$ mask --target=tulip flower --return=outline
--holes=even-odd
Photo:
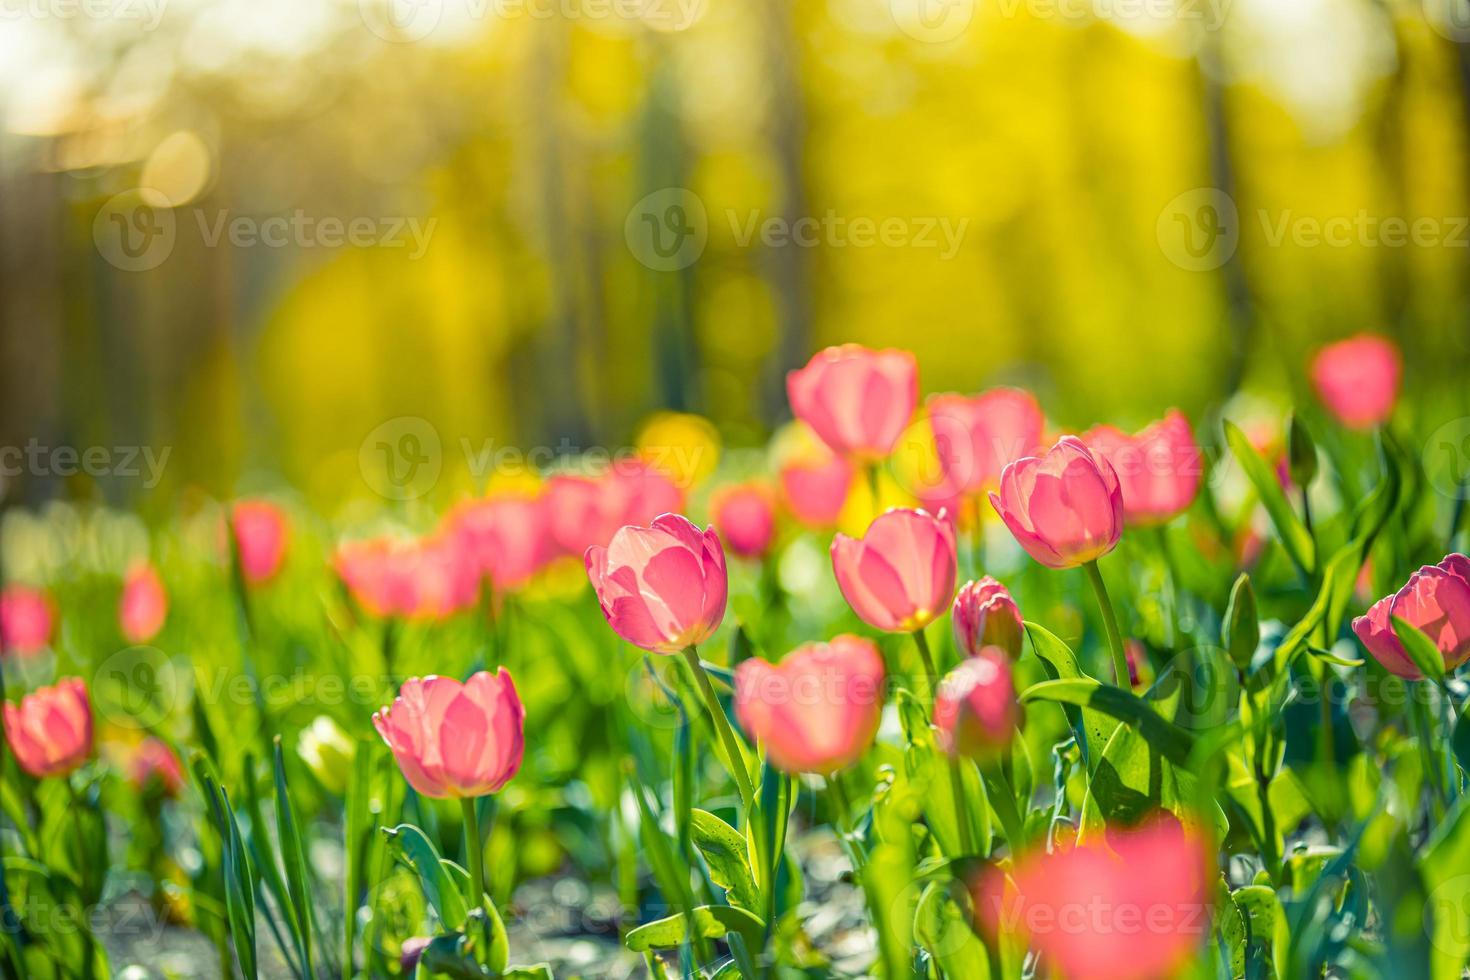
[[[524,750],[524,710],[510,673],[503,666],[494,674],[480,670],[463,682],[435,675],[405,681],[391,706],[376,711],[372,717],[375,728],[391,750],[406,780],[417,792],[432,798],[471,799],[499,791],[519,770]]]
[[[1402,365],[1398,348],[1386,338],[1364,334],[1328,345],[1318,352],[1311,365],[1311,379],[1318,396],[1335,417],[1345,426],[1360,430],[1373,428],[1387,420],[1392,413],[1399,393]]]
[[[581,556],[592,546],[607,546],[618,529],[628,525],[647,525],[658,515],[682,511],[685,494],[664,472],[642,460],[623,460],[597,476],[563,474],[552,477],[547,484],[544,503],[551,540],[560,553]]]
[[[1001,387],[972,397],[952,394],[934,396],[927,401],[928,424],[933,434],[939,470],[937,490],[959,499],[997,486],[1005,465],[1041,449],[1045,419],[1034,395],[1022,389]]]
[[[451,512],[445,523],[445,531],[456,543],[477,574],[483,576],[496,594],[520,589],[538,572],[549,556],[545,507],[539,499],[521,496],[507,495],[462,504]]]
[[[54,621],[51,603],[42,590],[22,585],[10,585],[0,591],[0,652],[31,655],[44,649],[50,644]]]
[[[137,789],[145,789],[157,785],[167,796],[176,797],[182,789],[185,779],[181,764],[173,750],[161,739],[149,736],[133,750],[127,765],[128,778]]]
[[[774,665],[757,657],[744,661],[735,671],[735,712],[743,731],[763,744],[771,763],[785,772],[829,775],[858,761],[874,740],[882,713],[884,670],[883,658],[872,640],[844,634],[826,643],[805,643]]]
[[[959,591],[952,606],[952,619],[957,649],[964,655],[977,657],[984,648],[994,647],[1000,649],[1013,659],[1020,656],[1024,628],[1019,609],[1005,586],[987,575],[978,581],[967,582]]]
[[[242,576],[248,586],[259,586],[273,578],[283,565],[290,533],[288,520],[284,510],[275,504],[264,500],[241,500],[231,510],[231,525],[238,553]]]
[[[118,615],[120,629],[125,641],[134,645],[147,643],[155,637],[164,624],[169,607],[168,597],[161,579],[153,566],[145,562],[135,565],[126,578],[119,600]]]
[[[79,767],[91,754],[93,745],[93,724],[89,698],[84,683],[78,678],[65,678],[52,687],[42,687],[23,698],[18,706],[7,703],[3,705],[3,719],[6,736],[16,760],[23,770],[37,778],[67,775]]]
[[[814,528],[830,528],[836,525],[850,493],[855,476],[854,468],[848,460],[831,452],[827,447],[808,434],[806,427],[796,423],[792,441],[800,443],[799,447],[786,455],[779,467],[779,477],[784,504],[801,524]]]
[[[953,598],[957,573],[955,530],[943,511],[937,518],[920,509],[891,509],[874,520],[860,540],[838,533],[831,548],[834,571],[840,590],[854,611],[867,624],[882,631],[915,633],[942,614]]]
[[[750,559],[762,559],[768,552],[775,536],[775,503],[773,493],[762,483],[746,483],[721,488],[712,495],[710,506],[711,524],[717,528],[726,546],[738,556]]]
[[[1365,615],[1353,619],[1352,628],[1362,643],[1384,668],[1401,677],[1415,679],[1423,676],[1405,651],[1393,629],[1392,618],[1397,617],[1423,631],[1443,656],[1447,674],[1470,659],[1470,559],[1461,554],[1450,554],[1437,565],[1420,568],[1397,593],[1378,600]]]
[[[1111,426],[1100,425],[1083,434],[1083,441],[1095,456],[1105,460],[1112,467],[1120,487],[1125,521],[1132,526],[1148,527],[1165,523],[1188,509],[1198,492],[1203,474],[1203,455],[1183,414],[1174,409],[1163,418],[1131,436]]]
[[[1031,851],[1015,861],[1009,881],[993,869],[977,884],[977,916],[985,932],[1018,935],[1043,958],[1055,975],[1070,980],[1159,980],[1176,975],[1209,938],[1213,861],[1209,848],[1196,831],[1184,827],[1171,814],[1158,814],[1133,829],[1108,828],[1106,834],[1070,847]]]
[[[329,715],[319,715],[301,731],[296,752],[316,777],[330,791],[339,795],[344,792],[353,759],[357,749],[357,743]]]
[[[1005,750],[1024,719],[1017,697],[1010,664],[1003,650],[991,646],[964,660],[942,682],[935,700],[933,722],[938,731],[939,747],[949,754],[974,758],[991,758]]]
[[[804,368],[789,373],[786,386],[794,415],[809,426],[823,442],[835,452],[867,465],[889,457],[913,414],[918,400],[917,364],[912,352],[893,350],[874,351],[855,344],[848,344],[819,351]]]
[[[334,559],[337,572],[359,606],[373,616],[406,618],[415,620],[440,619],[473,606],[478,595],[476,570],[450,538],[434,537],[429,539],[404,541],[386,538],[347,542],[340,546]]]

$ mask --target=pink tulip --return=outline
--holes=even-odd
[[[1111,426],[1101,425],[1084,434],[1083,440],[1094,455],[1107,461],[1115,473],[1121,489],[1125,520],[1129,525],[1152,526],[1167,522],[1187,510],[1197,494],[1203,475],[1203,454],[1196,442],[1187,419],[1178,410],[1171,410],[1165,417],[1131,436]]]
[[[1363,334],[1326,346],[1317,353],[1311,368],[1312,382],[1321,400],[1343,425],[1355,429],[1369,429],[1386,421],[1393,412],[1400,386],[1402,365],[1399,350],[1391,341],[1378,336]]]
[[[128,763],[128,778],[137,789],[144,789],[156,784],[169,796],[177,796],[183,787],[185,780],[181,764],[172,749],[161,739],[149,736],[134,749]]]
[[[521,588],[541,569],[549,555],[545,508],[540,500],[521,496],[508,495],[463,503],[451,512],[445,523],[445,531],[455,542],[477,573],[486,579],[496,594]]]
[[[391,705],[373,714],[374,726],[391,750],[405,778],[416,791],[431,798],[475,798],[499,791],[519,771],[524,751],[524,710],[509,672],[502,666],[495,675],[481,670],[462,683],[442,676],[408,679]]]
[[[1435,644],[1444,659],[1446,672],[1452,671],[1470,659],[1470,559],[1461,554],[1450,554],[1437,565],[1421,567],[1396,594],[1379,599],[1365,614],[1353,620],[1352,628],[1368,651],[1390,672],[1405,678],[1421,678],[1421,673],[1404,650],[1393,629],[1391,617],[1399,617],[1424,632]]]
[[[833,451],[861,462],[874,462],[890,455],[915,411],[918,389],[916,360],[911,352],[888,349],[877,352],[852,343],[819,351],[803,369],[791,372],[787,379],[788,395],[794,415],[808,425]]]
[[[835,536],[831,549],[834,571],[840,590],[859,618],[872,627],[888,632],[916,632],[943,613],[954,595],[957,572],[956,532],[943,511],[937,518],[920,509],[891,509],[874,520],[861,540],[840,533]]]
[[[623,460],[597,476],[557,475],[548,482],[544,499],[551,539],[562,554],[584,555],[589,546],[607,546],[618,529],[628,525],[648,525],[656,516],[683,510],[685,494],[664,472],[641,460]]]
[[[164,625],[169,606],[168,597],[162,581],[155,568],[144,561],[134,566],[126,578],[119,600],[118,616],[120,629],[125,640],[131,644],[143,644],[153,639]]]
[[[426,620],[441,619],[473,606],[478,598],[478,578],[475,567],[448,538],[433,537],[428,539],[407,541],[385,538],[348,542],[340,546],[334,560],[337,572],[359,606],[373,616]]]
[[[934,438],[939,470],[934,489],[937,498],[956,498],[973,495],[997,485],[1004,467],[1015,460],[1039,451],[1043,440],[1044,416],[1034,396],[1022,389],[1001,387],[970,397],[950,393],[933,397],[927,403],[928,420]]]
[[[836,525],[856,475],[852,463],[832,453],[823,446],[820,451],[798,455],[788,459],[781,466],[779,474],[784,502],[795,518],[804,525],[815,528],[829,528]]]
[[[1017,606],[1006,587],[992,577],[987,576],[977,581],[970,581],[960,588],[952,607],[952,616],[957,650],[967,656],[976,656],[987,647],[999,648],[1013,659],[1020,656],[1024,629],[1022,617]]]
[[[75,678],[64,678],[53,687],[41,687],[22,699],[18,706],[7,703],[3,706],[4,727],[9,744],[20,767],[35,778],[66,775],[80,766],[92,752],[93,724],[88,694],[82,680]]]
[[[1123,529],[1123,505],[1119,481],[1108,461],[1097,459],[1080,440],[1067,435],[1042,457],[1026,457],[1009,464],[1003,472],[999,493],[990,493],[991,502],[1024,550],[1043,565],[1058,569],[1076,567],[1105,555],[1115,547]]]
[[[644,650],[672,655],[702,642],[715,632],[724,617],[727,595],[727,576],[724,552],[715,529],[702,531],[681,515],[666,514],[654,520],[650,527],[628,526],[618,530],[607,547],[590,546],[583,561],[607,622],[620,637]]]
[[[830,774],[856,762],[873,742],[881,717],[885,671],[881,655],[873,641],[851,635],[841,635],[826,643],[810,643],[797,648],[775,665],[758,658],[746,660],[737,668],[735,682],[735,713],[742,728],[764,745],[771,763],[783,771]]]
[[[978,758],[990,758],[1007,748],[1024,719],[1017,697],[1010,664],[1004,651],[991,646],[964,660],[941,683],[934,703],[933,722],[938,731],[937,739],[941,749],[949,754]]]
[[[721,488],[712,495],[710,504],[711,522],[718,530],[729,549],[742,558],[759,559],[765,556],[771,547],[775,532],[775,499],[769,488],[759,483],[746,483]]]
[[[283,564],[290,535],[289,522],[284,510],[275,504],[264,500],[241,500],[234,505],[231,512],[231,521],[243,577],[248,585],[257,586],[265,583],[275,576]]]
[[[5,653],[32,654],[45,649],[50,643],[54,622],[51,603],[42,590],[22,585],[10,585],[0,592],[0,647]]]
[[[989,873],[978,888],[977,913],[987,932],[1022,936],[1043,958],[1054,975],[1072,980],[1159,980],[1173,976],[1195,956],[1210,935],[1211,880],[1214,874],[1211,850],[1197,833],[1182,826],[1172,815],[1160,814],[1131,830],[1109,829],[1104,838],[1053,851],[1035,850],[1017,859],[1008,885],[997,871]]]

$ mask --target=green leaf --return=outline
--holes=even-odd
[[[981,979],[990,977],[990,966],[987,951],[971,925],[969,902],[962,883],[954,879],[931,882],[922,893],[915,911],[913,929],[915,939],[943,969],[946,976]]]
[[[1255,595],[1248,574],[1240,573],[1232,588],[1222,627],[1222,644],[1237,667],[1243,671],[1249,669],[1255,651],[1260,641],[1260,634]]]
[[[1432,922],[1431,976],[1437,980],[1458,980],[1470,958],[1470,879],[1463,870],[1470,866],[1470,795],[1461,798],[1421,852],[1418,861],[1427,895],[1424,913]]]
[[[344,822],[345,871],[344,882],[344,919],[342,957],[343,980],[351,980],[355,974],[354,957],[358,904],[365,883],[367,856],[376,820],[369,807],[372,790],[372,781],[377,744],[360,739],[354,754],[346,790]]]
[[[464,928],[468,912],[461,886],[452,877],[440,855],[421,829],[411,824],[401,824],[384,832],[397,847],[403,858],[417,871],[425,896],[447,929],[459,931]]]
[[[1228,445],[1254,487],[1273,524],[1288,555],[1304,576],[1310,578],[1316,567],[1315,545],[1284,493],[1273,468],[1256,452],[1243,432],[1227,419],[1223,424]]]
[[[1163,718],[1147,702],[1133,694],[1091,679],[1082,679],[1045,681],[1032,686],[1020,694],[1021,704],[1044,701],[1092,708],[1119,720],[1134,729],[1163,756],[1178,766],[1188,766],[1194,745],[1194,736]]]
[[[1024,625],[1034,651],[1053,680],[1075,680],[1089,677],[1080,668],[1074,653],[1068,645],[1042,626],[1028,621]],[[1089,770],[1095,767],[1109,738],[1116,727],[1115,721],[1097,712],[1065,703],[1063,709],[1079,745]]]
[[[280,736],[274,738],[274,779],[276,798],[277,829],[292,907],[285,914],[294,915],[301,948],[302,961],[308,980],[315,976],[312,960],[312,903],[304,851],[287,784]]]
[[[1399,617],[1392,616],[1391,621],[1394,632],[1410,659],[1425,677],[1437,682],[1443,680],[1445,673],[1445,666],[1443,656],[1433,641],[1418,628]]]
[[[711,880],[725,890],[729,903],[760,915],[759,895],[747,857],[747,842],[741,834],[714,814],[696,808],[691,811],[691,833],[693,844],[700,851],[709,867]]]
[[[739,934],[751,945],[758,946],[762,943],[764,927],[762,921],[746,910],[730,906],[700,906],[693,909],[690,915],[678,913],[630,930],[625,939],[627,948],[637,953],[653,949],[670,949],[679,947],[684,941],[687,933],[687,923],[692,919],[697,934],[704,939],[719,939],[732,932]]]

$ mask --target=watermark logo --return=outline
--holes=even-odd
[[[976,9],[976,0],[889,0],[890,11],[897,27],[906,35],[918,41],[928,43],[947,43],[961,36],[973,21]]]
[[[372,490],[386,499],[400,501],[415,499],[429,492],[437,483],[443,467],[442,443],[438,430],[426,419],[413,416],[401,416],[386,421],[367,434],[359,447],[359,469],[365,481]]]
[[[655,271],[670,272],[687,268],[700,258],[707,244],[709,230],[707,213],[701,199],[689,190],[678,187],[668,187],[646,195],[635,204],[626,217],[624,228],[625,240],[631,252],[640,263]]]
[[[173,716],[175,710],[184,700],[189,680],[163,651],[149,646],[134,646],[115,652],[97,667],[91,690],[93,702],[100,716],[118,727],[135,730],[151,730]]]
[[[113,266],[129,273],[155,269],[168,258],[174,247],[176,236],[176,221],[173,211],[146,196],[139,190],[130,190],[114,196],[105,203],[95,216],[92,229],[93,238],[100,255]]]
[[[86,447],[45,445],[32,436],[24,446],[0,446],[0,477],[12,478],[27,474],[37,477],[56,477],[67,478],[81,474],[96,478],[109,477],[133,479],[141,478],[143,489],[153,490],[161,480],[172,450],[169,445],[157,450],[150,446],[92,446]]]
[[[396,43],[411,43],[424,39],[438,26],[443,14],[443,0],[359,0],[359,12],[364,24],[371,33],[384,40]]]
[[[1176,265],[1190,271],[1209,271],[1223,266],[1233,255],[1238,245],[1240,228],[1238,210],[1230,196],[1215,188],[1202,187],[1191,190],[1177,196],[1164,207],[1156,221],[1156,238],[1166,257]]]
[[[1436,490],[1447,497],[1454,499],[1470,498],[1470,417],[1460,417],[1441,425],[1429,438],[1424,448],[1422,458],[1427,479]]]
[[[141,24],[144,31],[151,31],[157,28],[165,12],[167,0],[0,0],[0,22],[25,20],[38,21],[52,20],[66,22],[85,20],[92,21],[133,22]]]
[[[1434,31],[1447,39],[1457,43],[1470,43],[1470,0],[1422,0],[1422,7],[1425,19]]]

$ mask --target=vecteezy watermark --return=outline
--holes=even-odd
[[[156,449],[150,446],[95,446],[85,447],[45,445],[33,437],[22,446],[0,446],[0,477],[13,478],[26,474],[36,477],[70,477],[82,474],[96,478],[113,477],[132,479],[141,478],[144,489],[154,489],[160,482],[172,450],[171,445]]]
[[[1457,43],[1470,43],[1470,0],[1420,0],[1425,19],[1432,29],[1444,37]]]
[[[1161,211],[1156,222],[1156,238],[1166,257],[1177,266],[1192,271],[1209,271],[1223,266],[1233,255],[1238,245],[1240,229],[1239,216],[1233,198],[1216,188],[1197,188],[1183,193],[1171,200]]]
[[[445,19],[447,5],[453,4],[451,18],[457,22],[518,19],[580,21],[618,21],[641,24],[660,31],[679,31],[688,28],[703,16],[708,0],[358,0],[359,12],[364,24],[370,32],[384,40],[399,43],[410,43],[428,38]]]
[[[976,0],[889,0],[889,9],[895,23],[901,32],[918,41],[929,43],[943,43],[953,41],[965,32],[974,19],[977,5]]]
[[[411,261],[424,257],[439,219],[410,216],[317,216],[300,209],[262,216],[236,214],[229,209],[188,209],[201,243],[209,249],[225,244],[237,248],[304,249],[371,248],[404,249]],[[104,259],[121,270],[134,272],[155,269],[170,256],[176,244],[178,224],[174,209],[166,206],[152,192],[128,191],[107,200],[92,222],[94,243]]]
[[[165,11],[167,0],[0,0],[0,21],[78,21],[83,20],[96,21],[137,22],[144,31],[152,31],[157,27]]]
[[[1079,25],[1100,21],[1118,24],[1182,24],[1195,25],[1206,31],[1218,30],[1226,20],[1233,0],[996,0],[987,15],[1009,20],[1024,16],[1028,19],[1058,21]],[[888,0],[889,10],[899,30],[913,39],[928,43],[946,43],[958,39],[974,22],[979,0]]]
[[[735,245],[743,250],[758,244],[769,249],[798,248],[910,248],[935,250],[942,261],[954,258],[967,232],[970,219],[941,216],[847,216],[829,208],[823,214],[794,217],[767,214],[758,209],[730,209],[719,212]],[[711,219],[702,200],[687,188],[671,187],[652,192],[636,202],[625,217],[624,236],[630,251],[641,264],[656,271],[676,271],[689,267],[701,257],[708,243]]]
[[[1427,478],[1437,491],[1452,499],[1470,499],[1470,417],[1460,417],[1444,423],[1431,434],[1423,449],[1422,460]]]
[[[382,423],[366,435],[359,448],[359,469],[365,481],[373,491],[386,499],[398,501],[417,499],[430,491],[437,483],[443,467],[442,443],[437,429],[428,420],[413,416],[401,416]]]
[[[12,908],[32,936],[55,937],[75,936],[85,931],[95,936],[119,939],[139,940],[138,944],[157,947],[168,924],[146,899],[136,893],[120,897],[116,901],[85,906],[48,901],[38,891],[28,890],[17,904],[13,900]]]

